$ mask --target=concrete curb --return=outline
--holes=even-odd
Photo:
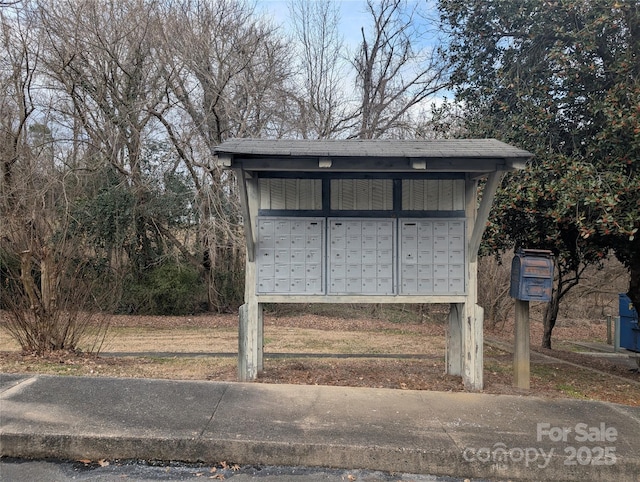
[[[465,459],[460,450],[440,450],[396,448],[373,445],[366,446],[249,441],[135,438],[109,438],[93,436],[19,434],[1,433],[0,438],[0,452],[3,456],[34,459],[52,458],[74,460],[148,460],[215,463],[226,461],[243,465],[299,466],[332,468],[377,470],[387,472],[403,472],[486,479],[544,480],[569,481],[609,480],[637,482],[640,471],[640,457],[623,459],[611,466],[576,465],[571,467],[564,465],[566,458],[564,454],[555,455],[542,474],[534,461],[528,465],[519,460],[510,460],[506,455],[504,460],[497,463],[470,462]]]
[[[153,460],[216,463],[223,461],[245,465],[299,466],[371,470],[503,480],[556,480],[579,481],[598,480],[637,481],[640,470],[640,409],[618,405],[574,400],[550,400],[515,396],[332,387],[152,380],[38,376],[21,378],[14,376],[0,380],[0,455],[23,458],[54,458],[74,460]],[[601,441],[581,442],[572,431],[578,422],[597,430],[603,426],[617,429],[609,444]],[[563,442],[535,432],[542,421],[551,430],[570,427]],[[615,459],[601,458],[603,445],[611,445]],[[570,450],[578,451],[578,456],[571,457]]]

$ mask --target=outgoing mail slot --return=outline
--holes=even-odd
[[[551,251],[544,250],[522,249],[517,251],[512,262],[510,296],[519,300],[528,301],[539,301],[546,302],[551,301],[553,282],[554,268],[553,255]]]

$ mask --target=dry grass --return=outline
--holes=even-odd
[[[404,389],[459,391],[464,389],[460,377],[445,376],[445,318],[442,314],[408,317],[405,311],[387,308],[374,312],[347,307],[348,316],[326,316],[298,310],[279,310],[265,315],[265,370],[258,381],[269,383],[292,383],[382,387]],[[0,329],[0,372],[41,373],[64,375],[135,377],[232,381],[236,379],[237,315],[204,315],[196,317],[114,317],[108,338],[100,355],[63,353],[43,358],[21,354],[4,329]],[[563,356],[583,367],[550,360],[532,352],[531,391],[525,393],[512,387],[512,355],[504,348],[485,346],[485,393],[518,393],[550,397],[574,397],[609,401],[640,407],[640,376],[606,362],[593,365],[603,373],[596,373],[585,367],[594,360],[568,351],[547,354]],[[606,324],[578,321],[562,321],[553,334],[557,347],[577,340],[592,341],[606,338]],[[488,331],[485,336],[511,344],[513,329],[511,320]],[[540,323],[534,320],[531,326],[532,348],[540,344],[542,330]],[[396,358],[380,357],[395,353]],[[111,356],[114,351],[122,355]]]

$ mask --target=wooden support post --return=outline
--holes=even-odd
[[[449,322],[447,334],[446,370],[448,375],[462,376],[463,372],[463,347],[462,324],[463,322],[464,304],[458,303],[452,303],[450,307]]]
[[[261,302],[258,305],[257,338],[257,371],[258,375],[262,374],[264,370],[264,313]]]
[[[249,341],[248,337],[249,325],[249,320],[248,305],[246,303],[240,306],[239,311],[238,340],[238,358],[237,373],[238,381],[248,381],[250,375],[248,366],[249,364],[247,353]]]
[[[239,190],[243,219],[243,225],[245,233],[246,247],[247,258],[249,262],[254,262],[255,258],[255,245],[256,239],[253,230],[253,225],[255,205],[257,203],[255,191],[257,191],[255,180],[249,181],[244,170],[240,169],[235,171]]]
[[[529,301],[515,300],[515,343],[513,364],[514,372],[514,386],[518,388],[530,389],[530,341],[529,318]]]
[[[261,363],[261,351],[259,347],[261,343],[259,339],[259,326],[262,320],[262,304],[255,302],[248,302],[240,307],[238,347],[238,377],[239,381],[251,381],[256,379],[258,374]]]
[[[464,385],[467,390],[483,390],[483,309],[477,305],[477,252],[479,245],[478,237],[482,235],[488,214],[489,197],[484,198],[479,214],[477,207],[477,180],[467,179],[465,186],[465,193],[466,203],[465,210],[467,222],[467,245],[468,249],[467,270],[467,292],[466,301],[463,306],[462,315],[462,346],[463,350],[462,375]],[[499,180],[498,173],[496,176],[492,176],[491,189],[495,189]]]
[[[484,309],[478,305],[474,304],[470,306],[465,306],[463,330],[464,336],[464,364],[463,381],[464,385],[467,390],[476,391],[483,389],[483,333]]]
[[[257,217],[259,201],[259,196],[257,179],[248,177],[244,170],[236,170],[238,180],[243,214],[243,220],[247,245],[246,250],[245,281],[245,304],[240,307],[238,342],[238,381],[251,381],[256,379],[258,375],[263,369],[263,305],[257,301],[256,292],[256,272],[255,249],[256,242],[255,223]]]

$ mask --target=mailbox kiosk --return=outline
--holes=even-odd
[[[465,387],[482,390],[483,311],[477,304],[477,253],[495,193],[504,172],[523,168],[532,154],[493,139],[415,140],[298,140],[231,139],[216,147],[217,167],[233,170],[237,178],[246,242],[245,303],[240,311],[239,379],[254,380],[262,368],[262,304],[268,303],[448,303],[451,307],[447,340],[447,373],[462,376]],[[480,179],[485,179],[481,202],[477,203]]]
[[[547,302],[551,301],[554,271],[553,255],[551,251],[530,249],[521,249],[516,252],[512,262],[510,293],[510,297],[524,301],[536,301]]]

